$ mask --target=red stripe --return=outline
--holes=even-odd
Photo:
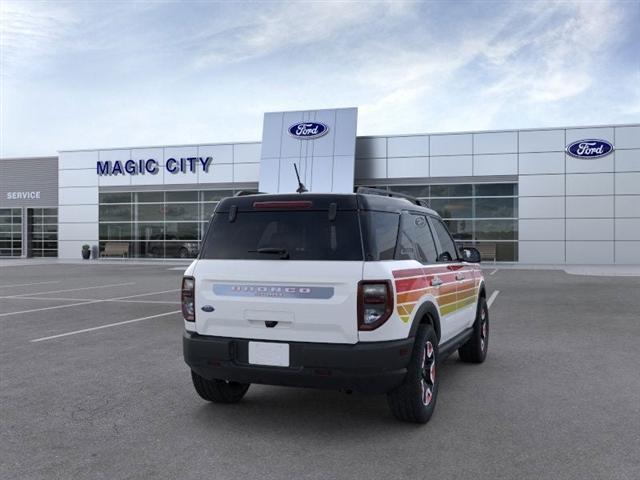
[[[424,270],[421,268],[411,268],[413,269],[396,270],[392,272],[394,277],[396,278],[400,278],[425,275],[424,274]]]
[[[415,290],[424,288],[431,287],[431,281],[435,275],[426,275],[421,277],[415,278],[399,279],[395,281],[396,291],[400,293],[411,290]],[[438,274],[438,276],[443,282],[443,286],[455,282],[455,274],[451,273],[446,274]]]
[[[448,266],[438,266],[436,267],[412,268],[410,269],[396,270],[392,272],[395,279],[396,278],[402,278],[416,276],[427,275],[431,275],[441,273],[447,273],[453,270]]]

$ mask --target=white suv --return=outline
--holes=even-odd
[[[204,400],[231,404],[242,399],[251,383],[335,389],[387,394],[391,410],[398,419],[423,423],[429,420],[435,406],[439,386],[436,365],[457,348],[462,361],[481,363],[487,355],[489,319],[484,282],[478,250],[470,248],[459,251],[439,216],[415,199],[366,188],[354,194],[262,194],[238,196],[221,200],[210,223],[198,257],[186,270],[182,285],[182,307],[185,329],[183,343],[185,360],[191,369],[194,388]]]

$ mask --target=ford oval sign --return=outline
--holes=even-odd
[[[302,122],[293,125],[289,127],[288,131],[291,136],[301,139],[314,139],[322,136],[328,133],[329,127],[323,123],[313,122]]]
[[[574,142],[567,146],[566,152],[573,157],[585,159],[595,159],[603,157],[611,153],[614,149],[613,145],[607,141],[596,139],[587,139]]]

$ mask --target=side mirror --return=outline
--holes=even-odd
[[[462,261],[470,263],[481,263],[481,255],[478,249],[471,247],[465,247],[461,249],[462,257]]]

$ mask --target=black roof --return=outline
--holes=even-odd
[[[296,202],[304,201],[311,202],[310,210],[328,210],[331,203],[335,203],[338,211],[355,210],[363,210],[384,211],[400,213],[402,211],[411,211],[420,212],[434,216],[439,216],[435,211],[413,202],[408,198],[402,197],[389,197],[376,194],[360,193],[343,194],[339,193],[293,193],[267,194],[257,193],[259,194],[245,195],[225,198],[221,201],[216,209],[217,213],[230,211],[233,205],[240,211],[255,211],[254,202],[262,203],[261,207],[268,210],[270,206],[261,202]],[[286,207],[274,206],[274,209],[286,209]]]

